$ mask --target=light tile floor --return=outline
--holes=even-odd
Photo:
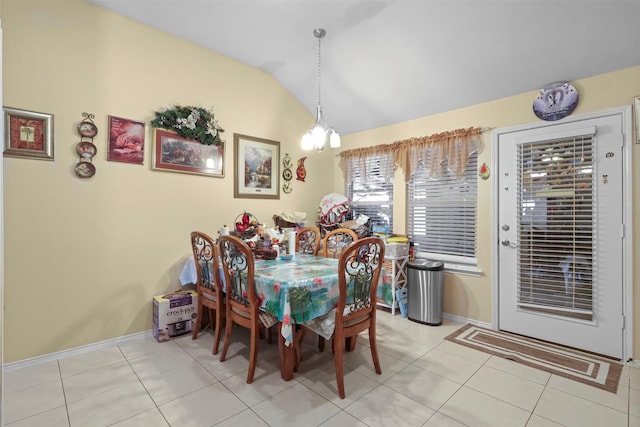
[[[148,335],[116,345],[4,372],[4,423],[10,427],[104,426],[131,427],[276,426],[484,426],[531,427],[576,426],[640,427],[640,368],[625,366],[616,395],[445,341],[444,337],[463,325],[448,321],[437,327],[426,326],[380,311],[378,317],[378,341],[382,375],[375,375],[366,337],[360,337],[356,351],[345,356],[346,400],[337,397],[334,365],[329,345],[323,354],[317,351],[315,336],[307,334],[302,365],[292,381],[286,382],[280,379],[277,344],[260,340],[259,362],[252,385],[245,384],[248,361],[248,335],[243,328],[235,328],[227,360],[223,363],[211,355],[212,335],[209,329],[193,341],[189,335],[166,343],[157,343]]]

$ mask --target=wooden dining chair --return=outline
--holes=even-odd
[[[318,227],[310,226],[309,227],[305,227],[299,230],[296,235],[296,243],[295,252],[316,255],[318,254],[321,238],[320,231]]]
[[[353,230],[346,228],[337,228],[337,229],[329,231],[322,240],[320,255],[325,257],[338,258],[340,257],[342,250],[352,243],[358,240],[358,236]]]
[[[225,297],[223,291],[223,287],[219,272],[219,255],[218,248],[213,239],[205,233],[195,231],[190,234],[193,255],[196,267],[197,277],[198,310],[196,324],[192,334],[192,339],[196,339],[201,327],[204,311],[204,307],[208,307],[209,321],[214,332],[214,341],[212,354],[217,355],[222,329],[222,324],[225,308]]]
[[[252,383],[257,362],[258,347],[261,328],[269,329],[278,324],[278,319],[273,315],[259,310],[260,303],[255,292],[254,271],[254,256],[249,246],[240,239],[234,236],[220,236],[219,245],[226,286],[226,327],[223,347],[219,361],[224,362],[229,347],[233,323],[251,330],[249,367],[246,384]]]
[[[332,340],[338,390],[341,399],[345,399],[343,357],[346,345],[352,351],[358,335],[364,331],[368,331],[369,341],[375,372],[381,375],[381,369],[377,350],[376,333],[376,293],[383,264],[385,248],[383,241],[376,237],[369,237],[358,240],[344,249],[340,256],[338,269],[339,275],[339,297],[336,308],[326,316],[329,320],[334,315],[335,321],[333,333],[327,338]],[[316,322],[304,322],[300,328],[306,328],[318,334],[327,336],[326,326],[327,322]],[[296,347],[296,354],[300,353],[300,340],[293,340]],[[323,328],[319,328],[319,324],[323,324]]]

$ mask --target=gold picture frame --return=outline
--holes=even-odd
[[[635,141],[636,143],[640,143],[640,96],[636,96],[634,99],[634,113],[635,121],[634,119],[635,127]]]
[[[280,161],[279,154],[280,142],[238,134],[234,134],[234,198],[280,199],[279,179],[280,175],[279,168]]]

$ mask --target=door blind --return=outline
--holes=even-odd
[[[470,264],[476,264],[476,222],[477,200],[477,153],[472,153],[467,165],[463,179],[459,179],[445,167],[443,175],[437,179],[429,178],[425,168],[419,166],[408,186],[407,215],[408,213],[407,228],[419,255],[432,259]]]
[[[588,136],[561,140],[519,144],[518,149],[518,195],[517,200],[520,214],[518,220],[518,305],[523,308],[589,320],[593,313],[593,287],[592,275],[594,238],[593,221],[593,137]]]
[[[386,169],[383,165],[393,161],[393,153],[379,153],[362,159],[358,158],[350,159],[349,169],[352,175],[350,180],[351,184],[347,184],[345,192],[350,200],[350,206],[354,220],[361,214],[370,218],[371,224],[371,231],[389,233],[393,231],[393,175],[385,177]]]

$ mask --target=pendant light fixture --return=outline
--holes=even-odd
[[[314,127],[306,132],[302,139],[302,150],[308,150],[315,149],[319,152],[323,150],[328,141],[331,148],[337,148],[341,146],[340,136],[334,129],[329,127],[325,121],[322,114],[321,97],[321,40],[326,34],[325,29],[316,29],[312,32],[318,41],[318,103],[316,109],[316,122]]]

